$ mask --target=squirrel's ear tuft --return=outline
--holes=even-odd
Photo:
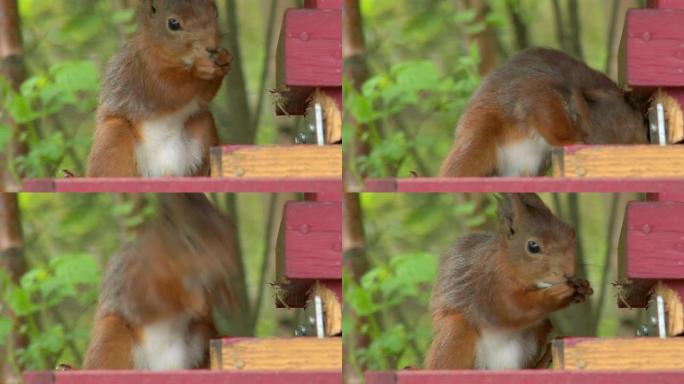
[[[526,207],[526,210],[530,210],[530,208],[536,211],[541,212],[546,212],[550,213],[549,209],[537,194],[533,193],[526,193],[518,195],[522,204]]]

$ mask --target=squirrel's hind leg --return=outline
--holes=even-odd
[[[480,177],[491,176],[496,172],[497,160],[496,149],[495,144],[491,138],[480,136],[475,134],[459,133],[448,155],[442,164],[439,173],[439,177]]]
[[[135,153],[135,129],[127,120],[120,118],[110,117],[99,123],[96,129],[93,143],[88,160],[88,168],[87,173],[88,177],[137,177],[139,175]]]
[[[132,330],[120,316],[112,314],[97,318],[93,328],[93,330],[90,343],[86,352],[83,369],[88,370],[109,370],[130,369],[134,368],[132,353],[134,338]]]
[[[425,368],[433,370],[446,369],[475,369],[475,351],[478,334],[475,328],[459,313],[451,312],[453,313],[436,314],[433,319],[433,324],[439,325],[434,330],[433,340],[426,357],[425,362]]]

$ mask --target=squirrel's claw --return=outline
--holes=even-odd
[[[213,58],[215,65],[227,71],[231,66],[233,59],[232,55],[230,54],[228,50],[221,48],[223,49],[219,49],[217,53],[213,55]]]
[[[581,303],[586,301],[587,297],[593,295],[593,290],[590,285],[588,281],[584,279],[576,279],[571,282],[575,290],[572,300],[573,303]]]

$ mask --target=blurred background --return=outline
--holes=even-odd
[[[452,144],[454,130],[464,107],[484,75],[520,50],[533,46],[544,46],[560,49],[584,61],[613,79],[617,78],[617,54],[626,10],[642,6],[645,1],[623,0],[349,0],[349,8],[360,11],[361,18],[349,18],[345,25],[345,105],[344,148],[347,161],[345,170],[350,184],[366,177],[387,177],[434,176]]]
[[[102,276],[108,260],[122,245],[136,237],[145,222],[156,214],[158,203],[157,195],[76,194],[24,194],[16,195],[0,194],[0,218],[10,226],[0,226],[0,374],[0,384],[5,382],[22,370],[52,370],[61,362],[80,367],[90,334]],[[209,196],[215,207],[229,216],[236,225],[231,229],[240,237],[236,255],[244,266],[245,274],[242,280],[229,282],[247,293],[246,305],[235,314],[241,329],[220,329],[228,336],[291,336],[302,315],[299,310],[276,310],[271,284],[275,279],[275,244],[285,202],[301,198],[292,194],[219,194]],[[19,201],[16,206],[9,201],[10,195]]]
[[[496,229],[496,202],[494,194],[362,194],[356,218],[363,223],[359,231],[345,233],[344,306],[344,347],[346,351],[345,367],[347,374],[369,370],[391,370],[422,367],[425,352],[431,341],[432,329],[429,302],[439,260],[449,247],[461,237],[474,231]],[[553,315],[555,331],[558,336],[633,336],[645,317],[644,310],[617,309],[617,289],[611,284],[617,280],[617,247],[627,202],[644,198],[637,194],[539,194],[557,217],[576,228],[578,245],[577,249],[578,275],[588,278],[595,292],[586,303],[572,306]]]
[[[0,13],[10,25],[20,23],[23,41],[9,38],[0,39],[0,177],[0,190],[15,191],[21,177],[61,177],[63,168],[77,175],[83,175],[91,142],[101,78],[108,60],[135,29],[133,10],[138,0],[84,1],[80,0],[7,0],[0,3]],[[275,87],[275,52],[285,9],[300,6],[303,0],[218,0],[223,46],[230,50],[234,58],[232,68],[212,107],[217,122],[221,142],[239,144],[272,144],[291,141],[299,119],[295,118],[275,118],[273,99],[269,91]],[[18,5],[18,18],[9,10],[15,1]]]

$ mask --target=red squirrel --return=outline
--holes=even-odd
[[[459,240],[441,261],[431,300],[433,327],[433,339],[425,361],[426,369],[512,369],[533,368],[544,360],[547,337],[552,328],[548,315],[573,303],[583,302],[593,292],[588,282],[575,277],[575,262],[576,240],[574,230],[554,216],[536,194],[504,194],[499,203],[497,232],[473,233]]]
[[[110,61],[105,74],[99,103],[94,140],[89,157],[87,173],[89,177],[135,177],[204,176],[209,174],[209,149],[218,144],[218,134],[209,104],[218,92],[232,59],[227,50],[218,47],[219,35],[217,7],[214,0],[140,0],[137,12],[138,30]]]
[[[235,241],[230,230],[231,222],[217,211],[203,194],[180,195],[162,194],[157,216],[150,221],[136,240],[122,248],[110,261],[103,280],[90,341],[84,361],[84,370],[134,369],[149,370],[163,370],[204,368],[208,366],[209,340],[218,336],[212,314],[220,308],[224,312],[236,306],[236,296],[227,285],[227,279],[236,278],[241,269],[234,260]]]
[[[575,144],[647,144],[648,140],[642,101],[621,91],[611,79],[566,54],[556,50],[540,48],[531,48],[520,53],[488,75],[465,109],[456,130],[454,143],[439,172],[441,177],[520,176],[543,176],[549,168],[551,148]]]

